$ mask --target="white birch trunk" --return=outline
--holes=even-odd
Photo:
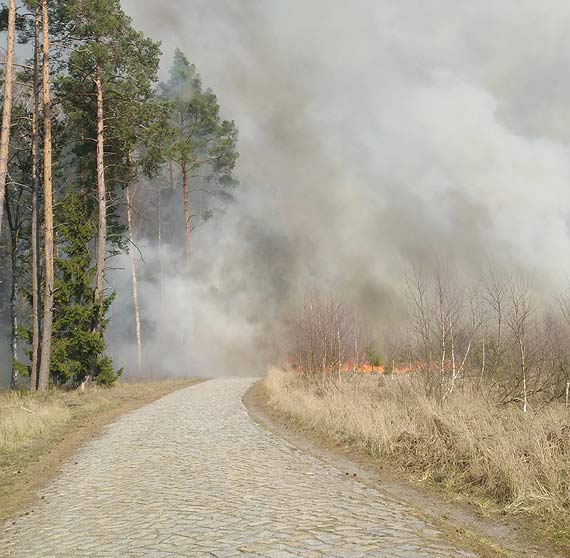
[[[134,239],[131,200],[129,187],[125,188],[127,208],[127,217],[129,238],[131,245],[129,252],[134,309],[135,328],[137,351],[137,363],[139,375],[141,373],[142,367],[142,344],[141,331],[140,312],[137,277],[135,257],[133,251],[134,243]]]

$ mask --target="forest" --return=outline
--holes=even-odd
[[[160,45],[135,29],[118,0],[39,1],[18,3],[11,0],[2,12],[2,26],[8,40],[3,72],[3,104],[0,151],[0,326],[2,336],[9,338],[10,386],[14,389],[44,390],[51,385],[76,387],[91,381],[110,386],[122,372],[108,355],[105,337],[115,293],[107,276],[118,254],[128,254],[129,266],[120,272],[130,275],[133,309],[126,321],[136,345],[136,368],[141,369],[143,324],[136,279],[144,257],[136,241],[142,235],[153,240],[158,252],[156,264],[144,270],[161,278],[165,267],[172,265],[183,275],[190,269],[192,232],[232,201],[238,132],[235,122],[223,119],[215,93],[203,85],[199,74],[184,53],[177,49],[167,80],[159,82]],[[180,253],[166,262],[161,260],[161,243],[166,239],[180,248]]]
[[[4,0],[0,25],[6,48],[0,62],[0,501],[6,486],[6,518],[25,510],[20,494],[36,478],[57,478],[60,465],[108,423],[115,426],[76,459],[84,466],[63,473],[67,486],[110,497],[99,509],[127,516],[141,484],[153,500],[145,510],[164,531],[165,552],[178,551],[168,537],[180,528],[179,545],[189,545],[220,525],[238,526],[230,546],[248,529],[262,540],[283,523],[288,555],[307,555],[332,534],[348,546],[318,554],[368,556],[372,548],[359,545],[378,526],[380,555],[444,554],[423,541],[440,531],[483,556],[546,556],[547,543],[567,556],[570,548],[570,129],[566,4],[505,1],[476,3],[363,1],[236,2],[232,0]],[[65,494],[37,508],[51,522],[91,519],[88,498],[78,504]],[[411,500],[411,526],[394,528],[396,504]],[[306,550],[293,529],[315,507]],[[97,482],[83,470],[107,462]],[[523,545],[498,540],[511,528]],[[391,532],[403,533],[401,552],[392,547]],[[426,513],[428,528],[417,527],[416,512]],[[148,530],[136,518],[124,531]],[[176,503],[172,522],[158,515]],[[332,469],[312,457],[326,451]],[[196,517],[186,514],[188,501],[197,501]],[[263,514],[246,518],[244,502]],[[30,468],[53,465],[43,476]]]

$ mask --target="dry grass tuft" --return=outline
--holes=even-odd
[[[58,475],[62,464],[72,457],[81,445],[101,433],[104,426],[116,420],[119,416],[176,390],[192,385],[196,380],[184,379],[170,380],[119,382],[111,388],[92,386],[83,393],[78,391],[51,390],[45,393],[24,393],[0,392],[0,523],[21,513],[33,505],[39,491]]]
[[[52,390],[42,393],[0,392],[0,481],[5,468],[18,467],[62,438],[70,429],[74,429],[79,423],[89,420],[99,414],[129,402],[144,400],[154,394],[164,394],[187,385],[189,380],[168,380],[125,383],[121,382],[110,388],[93,386],[83,393],[79,391]]]
[[[69,421],[72,415],[70,407],[66,404],[64,394],[51,394],[31,395],[8,392],[0,395],[0,456],[7,458],[18,453],[38,440],[51,435],[54,429],[58,429]]]
[[[273,369],[263,381],[270,405],[289,420],[302,427],[312,429],[334,443],[363,451],[373,456],[394,462],[455,493],[467,494],[482,506],[490,506],[512,513],[526,513],[543,520],[557,530],[558,535],[568,537],[570,525],[570,412],[562,405],[555,403],[533,413],[524,413],[513,407],[493,405],[477,393],[457,393],[442,406],[424,395],[412,376],[400,377],[363,378],[344,382],[338,386],[309,384],[295,374]]]
[[[44,393],[28,393],[0,392],[0,522],[15,517],[31,507],[37,499],[37,493],[59,474],[62,465],[75,454],[82,444],[100,434],[104,426],[114,421],[122,414],[133,410],[178,389],[187,387],[198,381],[189,379],[119,382],[111,388],[91,386],[85,392],[54,389]]]

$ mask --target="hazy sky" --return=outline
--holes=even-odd
[[[305,242],[323,244],[326,260],[343,248],[356,258],[363,242],[367,258],[371,242],[379,248],[407,252],[439,250],[461,257],[463,251],[490,252],[553,270],[568,264],[568,209],[570,205],[568,141],[570,137],[570,50],[564,46],[570,22],[570,5],[565,1],[504,0],[500,2],[414,1],[249,0],[127,1],[123,4],[138,26],[163,43],[166,66],[176,45],[184,50],[218,94],[226,115],[236,119],[241,131],[241,174],[246,185],[269,189],[263,210],[275,212],[276,227],[285,227],[288,235],[307,235]]]

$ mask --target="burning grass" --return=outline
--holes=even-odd
[[[512,514],[526,514],[539,520],[558,541],[570,546],[570,412],[562,404],[554,403],[532,413],[524,413],[516,407],[492,404],[476,391],[463,390],[455,393],[442,406],[426,395],[413,374],[393,377],[356,375],[352,380],[347,377],[340,383],[309,383],[297,374],[272,369],[264,381],[269,404],[289,421],[303,428],[311,429],[337,445],[353,448],[383,460],[389,460],[414,473],[423,480],[433,482],[453,493],[467,496],[483,508],[497,509]]]

